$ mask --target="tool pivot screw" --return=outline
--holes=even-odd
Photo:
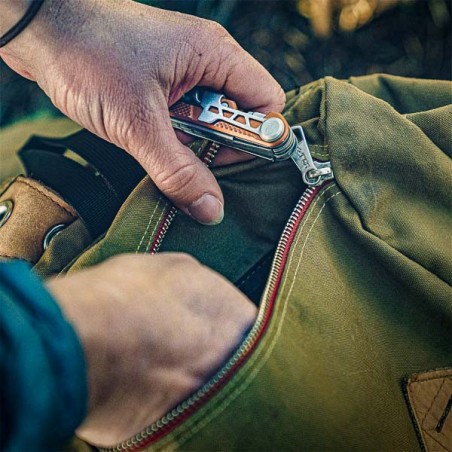
[[[268,119],[262,123],[259,130],[259,134],[262,139],[267,142],[273,142],[281,138],[284,133],[285,129],[283,121],[281,119],[272,117]]]

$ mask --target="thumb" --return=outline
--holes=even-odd
[[[160,190],[181,210],[202,224],[211,225],[219,224],[222,220],[224,215],[223,205],[224,201],[221,190],[215,178],[205,164],[200,161],[193,152],[179,141],[171,125],[168,114],[160,115],[159,119],[152,122],[148,137],[139,150],[131,153],[143,167]]]

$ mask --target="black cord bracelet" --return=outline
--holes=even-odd
[[[32,0],[32,2],[25,14],[13,27],[2,36],[0,38],[0,48],[7,44],[21,33],[33,19],[35,17],[45,0]]]

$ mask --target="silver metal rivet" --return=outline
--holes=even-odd
[[[284,133],[285,129],[284,123],[281,119],[272,117],[268,119],[262,123],[259,130],[259,134],[262,139],[267,142],[273,142],[281,138]]]
[[[62,230],[66,228],[66,224],[58,224],[54,226],[47,232],[43,242],[43,247],[44,251],[47,249],[51,242]]]
[[[11,215],[12,212],[14,207],[14,204],[12,200],[8,199],[1,202],[0,203],[0,227],[2,227],[8,220]]]

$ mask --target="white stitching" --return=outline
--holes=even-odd
[[[249,385],[265,363],[272,352],[282,330],[282,326],[284,322],[288,304],[288,300],[294,285],[299,267],[302,257],[301,253],[299,260],[294,276],[291,287],[285,301],[283,312],[274,337],[269,344],[265,354],[258,364],[239,387],[236,388],[223,403],[201,422],[196,426],[191,427],[189,432],[178,440],[178,446],[180,446],[206,425],[231,404],[240,393]],[[327,199],[315,219],[309,231],[302,249],[302,253],[315,224],[327,203],[341,192],[337,192]],[[294,246],[297,244],[306,223],[306,221],[301,229]],[[328,189],[334,186],[330,186],[322,195],[324,195]],[[320,201],[320,197],[316,203]],[[258,359],[256,356],[254,360]]]
[[[158,227],[163,216],[166,212],[168,205],[165,203],[161,214],[157,221],[155,226],[151,234],[150,234],[148,242],[145,248],[145,252],[147,252],[148,251],[151,244],[151,242]]]
[[[191,426],[188,432],[178,438],[176,434],[173,438],[169,437],[170,438],[160,446],[164,447],[172,441],[177,441],[178,448],[215,418],[235,400],[239,394],[243,392],[249,384],[250,384],[266,362],[272,352],[281,333],[288,305],[288,300],[293,289],[299,267],[303,256],[304,250],[313,229],[323,210],[328,202],[342,192],[339,191],[327,198],[324,203],[318,214],[314,220],[304,242],[289,292],[284,301],[284,307],[275,335],[265,351],[266,352],[260,361],[256,366],[240,385],[228,396],[226,400],[207,416],[196,425]],[[336,186],[336,184],[332,184],[324,191],[312,207],[306,219],[307,220],[312,212],[314,207],[318,203],[328,190]],[[298,236],[293,246],[297,245],[307,221],[306,221],[305,221],[299,232]],[[290,265],[294,257],[293,253],[286,265]],[[260,356],[254,353],[253,361],[256,361]],[[278,291],[282,293],[285,283]]]
[[[298,236],[293,246],[294,247],[297,245],[300,237],[308,220],[309,219],[318,203],[323,199],[325,194],[331,189],[336,187],[337,188],[336,184],[332,184],[326,188],[313,205],[309,207],[309,211],[305,218],[304,223],[300,230],[300,234],[298,234]],[[285,287],[288,282],[288,279],[285,279],[282,284],[279,290],[281,294]],[[294,260],[294,254],[292,254],[286,264],[286,267],[289,267],[292,263],[293,258]],[[329,197],[327,201],[330,199]]]
[[[137,254],[139,251],[143,243],[151,224],[152,220],[159,205],[161,200],[161,198],[160,197],[152,213],[146,228],[140,241],[139,244],[136,249],[135,253]]]
[[[306,237],[306,239],[301,250],[300,257],[296,267],[294,277],[288,293],[287,298],[289,298],[292,292],[295,282],[297,273],[298,273],[300,265],[304,252],[307,243],[314,226],[326,205],[331,200],[338,195],[342,193],[341,192],[337,192],[329,197],[325,202],[321,209],[320,210],[317,216],[314,220],[312,225]]]

